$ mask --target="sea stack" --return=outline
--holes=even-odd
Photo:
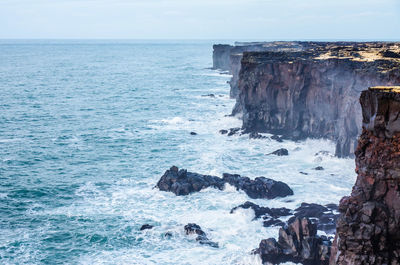
[[[362,92],[360,98],[363,120],[362,127],[362,133],[358,141],[358,146],[355,153],[356,157],[356,167],[357,179],[352,191],[351,196],[343,198],[340,203],[339,210],[341,214],[337,223],[337,232],[331,258],[330,264],[352,265],[365,264],[400,264],[400,87],[372,87]]]

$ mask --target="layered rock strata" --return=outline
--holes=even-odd
[[[267,52],[244,52],[241,62],[241,69],[239,74],[237,104],[234,111],[242,110],[243,128],[245,132],[266,132],[281,135],[285,138],[297,140],[308,138],[326,138],[336,142],[336,156],[345,157],[353,154],[357,143],[356,139],[361,131],[361,123],[358,118],[361,114],[361,109],[357,100],[363,88],[380,84],[387,85],[400,84],[400,43],[375,43],[311,43],[303,44],[303,51]]]
[[[336,242],[330,264],[352,265],[371,264],[400,264],[400,87],[375,87],[361,93],[360,101],[362,108],[363,130],[358,142],[356,153],[356,171],[358,176],[350,196],[342,199],[339,206],[340,215],[337,224]]]

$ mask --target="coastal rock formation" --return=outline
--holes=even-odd
[[[360,92],[366,87],[382,84],[387,85],[400,84],[400,60],[396,55],[400,54],[400,43],[317,43],[311,42],[303,45],[303,51],[282,51],[244,52],[241,62],[241,69],[239,74],[237,104],[234,111],[242,110],[243,128],[245,132],[266,132],[280,135],[288,139],[299,140],[307,138],[323,138],[330,139],[336,142],[336,155],[340,157],[348,156],[353,154],[357,143],[356,139],[361,131],[361,123],[358,118],[361,114],[361,108],[357,102]]]
[[[285,197],[293,194],[293,192],[288,185],[282,182],[263,177],[258,177],[253,180],[247,177],[243,177],[239,175],[224,173],[222,179],[215,176],[203,175],[190,172],[184,169],[179,170],[176,166],[173,166],[165,172],[156,185],[161,191],[170,191],[177,195],[187,195],[191,193],[199,191],[206,188],[211,187],[221,190],[224,188],[225,182],[233,186],[238,190],[242,190],[251,198],[263,198],[272,199],[278,197]]]
[[[356,153],[356,165],[357,179],[350,196],[342,199],[339,206],[340,216],[337,223],[337,232],[330,264],[352,265],[371,264],[386,264],[391,265],[400,264],[400,117],[400,87],[375,87],[361,93],[360,101],[362,109],[363,125],[363,130],[358,142]]]
[[[197,235],[196,240],[197,241],[201,244],[204,245],[208,245],[212,247],[217,248],[219,247],[218,243],[209,240],[206,234],[201,228],[200,226],[194,223],[190,223],[186,225],[185,224],[184,228],[186,235],[194,234]]]
[[[317,235],[317,227],[309,219],[305,218],[301,219],[297,218],[295,220],[279,230],[279,237],[277,242],[274,238],[265,239],[261,241],[258,249],[254,252],[261,256],[263,264],[278,264],[288,262],[301,263],[307,265],[317,265],[328,264],[329,260],[331,244],[330,240],[326,237]]]

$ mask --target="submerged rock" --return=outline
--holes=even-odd
[[[288,185],[282,182],[263,177],[258,177],[253,180],[236,174],[232,174],[224,173],[222,179],[218,177],[188,172],[184,169],[179,170],[175,165],[165,172],[156,185],[161,191],[170,191],[177,195],[187,195],[191,193],[199,191],[206,188],[211,187],[221,190],[224,188],[224,184],[228,183],[233,186],[238,190],[243,190],[250,198],[263,198],[272,199],[278,197],[285,197],[293,194],[293,192]]]
[[[271,154],[279,156],[288,156],[289,154],[287,149],[283,148],[279,149],[269,154]]]
[[[322,236],[318,236],[316,225],[312,223],[309,219],[305,218],[301,219],[297,218],[292,222],[283,228],[280,228],[278,242],[273,238],[265,239],[260,242],[259,247],[254,253],[260,254],[263,264],[278,264],[288,262],[300,263],[310,265],[328,265],[330,253],[331,243],[328,238]]]
[[[202,230],[200,226],[194,223],[190,223],[186,225],[185,224],[184,228],[186,235],[195,234],[197,235],[196,240],[197,241],[201,244],[206,245],[208,245],[215,248],[219,248],[218,243],[211,241],[208,239],[206,233]]]
[[[252,139],[265,139],[269,137],[267,137],[262,135],[256,132],[252,132],[250,133],[249,134],[249,138]]]

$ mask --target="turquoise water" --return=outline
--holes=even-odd
[[[293,188],[295,195],[290,198],[271,200],[250,200],[261,205],[294,208],[304,201],[322,203],[338,202],[341,197],[349,193],[355,177],[353,160],[339,159],[327,155],[315,156],[316,151],[325,150],[333,151],[334,145],[327,141],[310,140],[297,143],[289,141],[282,143],[266,140],[249,140],[247,136],[228,137],[218,134],[219,130],[242,125],[238,117],[225,117],[233,107],[235,101],[229,98],[228,76],[209,69],[212,65],[212,42],[79,41],[0,41],[0,263],[5,264],[259,264],[259,259],[249,254],[263,238],[277,236],[277,228],[265,229],[260,221],[252,221],[253,213],[247,209],[229,215],[230,208],[251,199],[228,186],[225,191],[210,189],[181,198],[152,188],[165,170],[174,165],[205,174],[220,175],[224,172],[243,174],[253,178],[261,175],[286,182]],[[202,226],[212,240],[220,244],[219,250],[200,245],[192,238],[183,234],[183,225],[193,221]],[[288,148],[290,157],[266,156],[270,152],[282,147]],[[139,231],[140,226],[145,223],[156,225],[153,230]],[[319,164],[326,169],[321,172],[311,170]],[[162,236],[167,232],[173,233],[169,239]],[[216,98],[201,96],[214,93]],[[298,171],[308,172],[307,177]]]

